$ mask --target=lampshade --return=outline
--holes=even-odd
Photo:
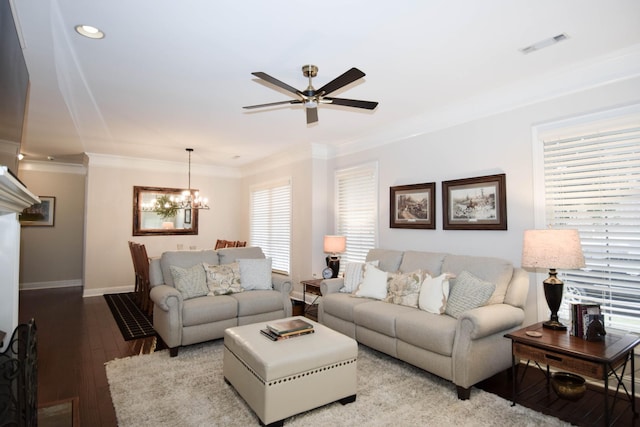
[[[345,252],[346,248],[346,236],[326,235],[324,237],[324,253],[341,253]]]
[[[544,229],[542,230],[525,230],[524,237],[522,259],[522,267],[533,268],[576,269],[586,266],[580,242],[579,234],[577,230],[565,229]]]

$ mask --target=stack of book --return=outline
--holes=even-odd
[[[604,326],[604,319],[600,309],[600,304],[571,304],[571,334],[580,338],[587,339],[587,331],[589,324],[595,320],[599,320]]]
[[[261,329],[261,333],[268,338],[275,341],[291,338],[314,333],[313,325],[301,319],[288,319],[281,321],[267,324],[265,329]]]

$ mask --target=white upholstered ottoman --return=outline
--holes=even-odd
[[[355,401],[357,384],[356,367],[357,363],[357,344],[355,340],[308,319],[303,320],[314,325],[315,333],[278,341],[271,341],[260,333],[260,329],[265,328],[265,323],[260,323],[230,328],[225,331],[223,371],[225,380],[232,385],[254,411],[263,425],[281,426],[285,418],[338,400],[344,404]]]

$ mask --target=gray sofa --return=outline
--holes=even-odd
[[[230,264],[239,259],[266,258],[260,247],[244,247],[213,250],[191,251],[173,251],[163,253],[160,258],[152,259],[150,265],[150,297],[154,304],[153,315],[153,327],[169,348],[171,357],[177,356],[179,347],[224,337],[224,330],[230,327],[288,317],[293,313],[289,295],[293,286],[288,276],[272,274],[272,290],[249,290],[228,295],[209,295],[186,299],[174,286],[170,266],[189,268],[195,265],[205,263],[212,265]]]
[[[507,261],[495,258],[453,255],[442,253],[372,249],[367,256],[367,261],[379,260],[379,269],[388,272],[411,272],[419,268],[429,271],[432,276],[448,273],[459,274],[466,270],[478,278],[496,285],[489,304],[463,312],[457,319],[447,314],[433,314],[417,308],[366,298],[355,297],[348,293],[338,292],[343,286],[343,278],[329,279],[321,283],[322,296],[318,309],[319,322],[352,338],[363,344],[409,363],[455,383],[459,399],[469,399],[471,386],[511,366],[512,357],[510,341],[503,337],[505,333],[522,327],[525,315],[524,308],[529,286],[529,276],[522,268],[515,268]]]

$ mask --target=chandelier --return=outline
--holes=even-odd
[[[208,198],[200,196],[198,191],[191,191],[191,153],[194,151],[193,148],[187,148],[189,162],[188,177],[188,190],[183,191],[181,195],[176,197],[172,196],[170,198],[171,203],[176,205],[178,209],[209,209],[208,202]]]

